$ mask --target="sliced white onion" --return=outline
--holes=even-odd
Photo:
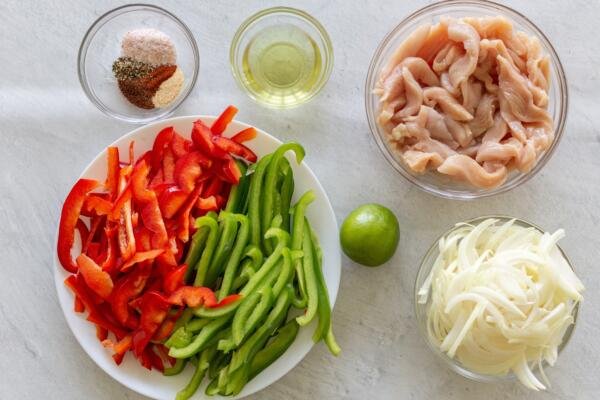
[[[522,226],[512,220],[499,225],[497,219],[487,219],[475,225],[458,224],[454,230],[438,241],[439,255],[418,294],[418,303],[425,304],[430,300],[427,312],[427,330],[431,341],[450,357],[455,358],[468,369],[483,374],[501,375],[512,371],[525,386],[533,390],[545,390],[548,382],[542,367],[544,361],[553,366],[556,361],[559,347],[568,328],[574,321],[573,310],[582,297],[584,288],[555,243],[565,235],[562,229],[553,234],[543,233],[534,228]],[[540,371],[541,382],[532,371],[537,367]]]

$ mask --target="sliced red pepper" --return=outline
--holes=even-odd
[[[147,228],[142,226],[136,230],[135,236],[136,238],[136,245],[137,251],[147,251],[152,249],[151,240],[152,234]]]
[[[192,141],[184,138],[175,131],[170,145],[173,154],[178,158],[182,157],[186,154],[191,151],[192,147]]]
[[[130,140],[128,151],[129,149],[129,165],[132,167],[135,159],[134,154],[134,150],[135,142],[133,139],[131,142]]]
[[[229,124],[233,119],[238,111],[236,107],[230,104],[214,122],[211,127],[211,132],[215,135],[221,135],[226,129]]]
[[[164,178],[162,169],[160,169],[154,176],[151,181],[149,187],[153,189],[159,186],[160,185],[164,184]]]
[[[83,243],[81,252],[87,254],[89,246],[97,237],[99,231],[103,228],[105,221],[105,217],[100,217],[96,216],[91,218],[89,233],[87,237],[87,240]]]
[[[186,154],[176,162],[174,172],[175,180],[181,189],[188,193],[192,191],[195,185],[197,180],[201,175],[204,168],[210,168],[211,164],[211,160],[198,151],[194,151]]]
[[[121,272],[125,272],[131,268],[134,265],[141,262],[154,259],[165,251],[164,249],[158,249],[156,250],[151,250],[143,252],[136,252],[134,256],[124,263],[120,270]]]
[[[214,196],[222,192],[224,183],[219,177],[215,176],[209,180],[202,193],[201,192],[201,197],[208,198],[206,197]]]
[[[194,189],[187,200],[185,205],[182,208],[177,218],[178,223],[177,236],[178,239],[185,243],[187,243],[189,239],[190,229],[190,214],[203,187],[202,183]]]
[[[227,153],[233,154],[242,158],[250,162],[254,162],[258,159],[254,152],[244,145],[236,142],[228,138],[221,136],[213,136],[212,140],[216,147]]]
[[[118,244],[117,240],[118,226],[105,226],[104,229],[107,240],[108,245],[107,247],[106,256],[101,264],[101,269],[111,274],[115,271],[118,255]]]
[[[257,132],[255,128],[253,127],[249,127],[239,132],[232,137],[231,138],[234,142],[241,143],[252,140],[253,139],[257,136]]]
[[[119,151],[117,147],[111,147],[113,146],[107,148],[107,178],[105,183],[105,187],[108,192],[110,197],[109,200],[114,201],[118,194],[118,187],[120,166],[119,161]]]
[[[113,205],[113,207],[109,215],[109,218],[114,221],[118,221],[121,215],[121,211],[126,203],[132,199],[132,191],[128,183],[126,188],[123,192],[119,194]]]
[[[164,183],[171,183],[169,184],[175,183],[175,157],[170,147],[166,147],[164,151],[162,162],[162,166],[163,176]]]
[[[165,340],[170,336],[173,331],[174,326],[176,321],[172,318],[166,318],[161,325],[157,330],[152,339],[152,341],[161,342]]]
[[[198,120],[193,123],[193,126],[191,136],[194,144],[198,149],[206,155],[220,158],[227,154],[221,150],[214,144],[213,139],[213,135],[209,127],[204,124],[201,120]]]
[[[89,235],[89,230],[85,223],[79,217],[76,223],[76,228],[79,233],[80,239],[82,246],[85,244]]]
[[[95,260],[100,259],[101,255],[100,248],[100,243],[98,242],[89,242],[85,253],[86,254],[91,258]]]
[[[174,133],[173,127],[166,127],[159,132],[156,137],[153,144],[152,153],[152,161],[150,166],[153,172],[157,172],[162,166],[162,161],[165,148],[171,141],[173,137]]]
[[[201,305],[204,305],[208,307],[214,306],[218,303],[214,292],[210,288],[204,287],[186,286],[182,286],[170,295],[168,299],[169,302],[174,305],[193,307],[197,307]]]
[[[224,162],[222,166],[222,171],[224,176],[229,183],[236,185],[239,183],[242,174],[240,169],[237,163],[232,157],[228,157],[230,158]]]
[[[127,351],[131,348],[133,341],[131,335],[127,335],[115,343],[109,340],[105,339],[101,342],[103,346],[112,350],[114,354],[112,356],[117,365],[120,365]]]
[[[136,164],[131,177],[131,186],[134,200],[141,204],[145,204],[152,201],[156,198],[156,194],[151,190],[147,189],[148,182],[147,179],[149,172],[148,165],[144,162]]]
[[[98,215],[98,216],[110,214],[113,208],[113,204],[102,196],[100,195],[91,194],[86,197],[82,208],[82,212],[86,215]]]
[[[243,296],[239,294],[231,294],[222,299],[222,300],[215,305],[213,306],[208,306],[206,307],[212,308],[216,308],[223,307],[237,301],[238,300]]]
[[[74,243],[75,230],[86,195],[100,185],[98,181],[87,179],[79,179],[75,184],[67,196],[62,208],[58,234],[57,249],[58,257],[61,264],[68,272],[77,272],[77,266],[73,260],[71,254],[71,250]]]
[[[172,218],[183,205],[188,197],[188,193],[175,186],[171,186],[163,191],[159,197],[159,205],[161,212],[164,217],[168,219]]]
[[[148,291],[143,294],[140,306],[140,323],[139,328],[133,333],[133,349],[136,356],[140,356],[166,317],[170,306],[170,304],[162,294],[156,291]]]
[[[175,358],[171,357],[168,355],[169,349],[163,344],[155,344],[154,348],[163,359],[168,361],[172,367],[175,364],[176,360]],[[171,320],[172,319],[168,320],[171,321]]]
[[[154,200],[145,205],[141,211],[141,216],[145,227],[153,233],[151,241],[153,248],[164,248],[168,242],[168,236],[162,215],[157,201],[155,197]]]
[[[102,298],[107,299],[112,292],[114,286],[110,275],[106,272],[88,256],[84,254],[80,254],[76,260],[79,270],[83,277],[88,287]]]
[[[134,254],[136,249],[135,242],[135,238],[133,232],[133,226],[131,217],[132,213],[132,208],[131,199],[123,202],[122,206],[119,213],[118,234],[118,242],[122,260],[127,260]],[[132,172],[133,168],[132,166],[128,166],[121,169],[119,179],[119,196],[125,191],[127,191],[129,183],[128,182]]]
[[[101,341],[101,342],[107,339],[108,337],[108,330],[105,328],[98,325],[96,325],[96,335],[99,341]]]
[[[164,366],[162,358],[154,352],[154,346],[150,347],[148,347],[143,351],[148,354],[147,355],[147,356],[150,360],[152,367],[162,373],[164,370]]]
[[[137,227],[139,223],[139,213],[137,212],[132,212],[131,218],[132,222],[132,226],[134,229],[137,228]]]
[[[171,293],[179,288],[184,285],[184,278],[186,271],[188,267],[187,264],[182,264],[182,265],[174,269],[168,273],[165,277],[163,281],[163,288],[166,293]]]
[[[152,267],[147,264],[140,264],[133,270],[116,283],[110,300],[113,313],[117,321],[122,324],[125,325],[129,319],[130,315],[128,304],[131,300],[139,295],[143,290],[152,271]]]
[[[74,312],[79,313],[83,313],[85,310],[85,306],[83,302],[80,297],[76,296],[75,295],[74,306]]]
[[[211,211],[215,211],[219,209],[217,202],[216,196],[213,195],[206,198],[200,197],[197,199],[196,206],[199,209],[206,212]]]

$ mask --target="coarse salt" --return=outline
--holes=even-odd
[[[138,29],[127,32],[124,36],[121,43],[122,57],[128,57],[133,59],[139,61],[154,65],[159,65],[168,64],[172,65],[176,63],[176,52],[174,44],[168,35],[158,30],[157,29]]]

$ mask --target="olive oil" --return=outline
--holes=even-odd
[[[311,97],[318,82],[322,67],[322,59],[319,47],[312,38],[299,28],[291,24],[283,24],[268,27],[257,33],[255,37],[250,41],[244,52],[242,62],[245,85],[256,99],[274,107],[288,107],[302,103]]]

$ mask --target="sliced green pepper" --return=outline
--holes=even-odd
[[[172,366],[164,369],[163,374],[163,375],[168,376],[172,376],[177,375],[182,372],[184,368],[187,363],[187,359],[176,359],[175,364]]]
[[[276,334],[265,347],[258,352],[250,364],[248,381],[252,379],[279,358],[292,344],[297,336],[299,329],[298,323],[292,319],[279,329]]]
[[[281,188],[281,215],[283,219],[282,228],[287,231],[291,230],[290,229],[290,212],[291,200],[293,195],[294,189],[294,182],[293,171],[290,165],[284,176]]]
[[[241,176],[238,184],[231,187],[228,200],[226,206],[224,210],[227,212],[236,213],[244,213],[244,208],[247,195],[248,188],[250,183],[250,178],[247,174],[247,165],[242,161],[236,159],[236,163],[242,175]]]
[[[205,226],[209,227],[209,232],[203,252],[197,264],[196,275],[194,282],[194,286],[204,286],[205,281],[218,238],[218,225],[216,220],[209,216],[204,216],[196,219],[196,226],[198,230]]]
[[[249,235],[249,222],[246,216],[239,214],[232,214],[234,219],[239,223],[239,227],[235,243],[225,266],[223,278],[219,291],[218,300],[220,301],[225,297],[230,294],[233,284],[240,262],[242,255],[247,243]]]
[[[304,314],[296,318],[296,320],[301,327],[308,324],[312,321],[316,314],[318,309],[319,295],[319,284],[316,276],[315,269],[314,251],[312,242],[310,226],[307,219],[305,218],[302,249],[303,251],[303,256],[302,263],[306,285],[307,301],[307,308]]]
[[[212,287],[217,279],[217,277],[221,274],[225,261],[230,253],[234,243],[238,227],[237,220],[233,213],[221,212],[219,216],[221,232],[219,239],[219,241],[211,261],[203,286]]]
[[[261,209],[261,198],[263,181],[264,175],[272,157],[272,153],[261,159],[256,165],[254,172],[251,176],[251,181],[248,200],[248,214],[251,230],[251,237],[250,242],[256,246],[260,247],[262,242],[261,227],[261,219],[260,215]]]
[[[310,190],[303,194],[294,207],[293,218],[293,224],[291,240],[291,250],[301,250],[303,241],[304,221],[306,208],[316,197],[313,191]],[[303,268],[301,259],[294,262],[294,268],[296,272],[296,276],[299,292],[297,297],[295,292],[292,302],[296,308],[306,308],[307,300],[306,287]]]
[[[207,347],[215,336],[226,326],[230,323],[231,316],[228,315],[215,319],[202,328],[199,334],[194,338],[190,344],[182,348],[171,348],[169,352],[169,356],[176,358],[188,358],[201,351]]]

